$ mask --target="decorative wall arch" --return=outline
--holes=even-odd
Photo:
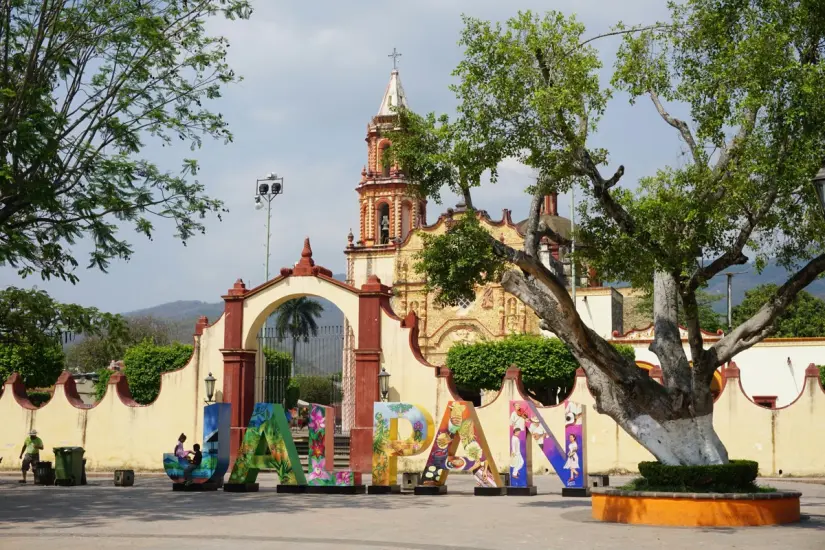
[[[250,291],[244,300],[243,345],[244,349],[257,350],[257,335],[269,316],[282,304],[290,300],[301,297],[319,297],[328,300],[341,310],[347,320],[352,327],[356,340],[359,334],[358,317],[358,290],[329,277],[296,277],[287,275],[278,277],[267,284]]]

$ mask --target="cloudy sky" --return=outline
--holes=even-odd
[[[124,228],[136,251],[131,261],[114,263],[107,274],[81,269],[78,285],[43,281],[36,277],[20,280],[12,269],[0,267],[0,284],[44,288],[59,300],[123,312],[177,300],[217,301],[238,277],[254,286],[264,281],[265,212],[253,210],[255,179],[273,171],[285,177],[285,192],[273,202],[271,273],[298,260],[304,236],[311,238],[316,261],[337,273],[345,271],[344,249],[348,230],[358,226],[357,183],[366,160],[365,131],[370,118],[377,112],[393,64],[387,55],[396,47],[400,51],[399,70],[411,107],[418,112],[451,112],[456,101],[448,88],[462,52],[457,45],[463,13],[484,19],[505,20],[521,9],[575,11],[593,36],[606,31],[619,20],[629,24],[653,22],[667,17],[662,0],[571,0],[502,2],[498,0],[418,0],[411,2],[316,0],[312,2],[253,0],[255,11],[249,22],[213,21],[212,32],[228,37],[231,43],[229,61],[245,81],[229,89],[212,107],[226,116],[236,137],[233,144],[209,143],[197,155],[203,167],[199,179],[206,184],[210,194],[224,200],[230,211],[221,222],[209,221],[207,234],[194,239],[185,247],[172,237],[173,229],[162,225],[152,242]],[[626,185],[666,164],[678,163],[681,152],[678,140],[647,102],[631,107],[625,95],[616,94],[591,144],[609,148],[612,168],[624,163]],[[499,184],[478,191],[475,201],[497,218],[502,208],[512,208],[516,220],[526,216],[527,198],[522,189],[530,182],[530,170],[511,162],[503,166]],[[607,39],[599,44],[605,62],[604,83],[609,79],[616,43]],[[150,146],[144,152],[172,170],[178,166],[168,154]],[[429,207],[430,220],[457,201],[445,194],[445,204]],[[82,266],[88,249],[81,244],[76,250]],[[569,199],[560,199],[562,215],[569,211]],[[179,159],[192,154],[181,147]]]

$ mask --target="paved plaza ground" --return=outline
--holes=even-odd
[[[535,497],[472,497],[472,480],[465,476],[450,476],[448,495],[439,497],[395,496],[282,495],[275,492],[275,476],[261,475],[262,492],[250,494],[223,493],[173,493],[165,477],[138,474],[134,488],[114,487],[111,478],[90,477],[88,487],[44,487],[18,484],[15,477],[0,475],[0,549],[173,548],[177,549],[258,548],[301,548],[307,550],[368,548],[481,550],[492,549],[669,549],[825,549],[825,485],[772,480],[768,483],[778,488],[802,491],[803,522],[792,526],[733,529],[658,528],[596,523],[590,517],[590,499],[561,498],[559,481],[548,476],[535,478],[541,494]]]

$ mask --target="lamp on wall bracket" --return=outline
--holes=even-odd
[[[206,399],[204,400],[208,405],[214,402],[213,398],[215,394],[215,386],[216,380],[210,371],[208,375],[204,380],[206,391]]]
[[[386,402],[388,400],[389,390],[389,379],[391,375],[382,367],[381,371],[378,376],[379,385],[379,389],[381,394],[381,398],[382,402]]]

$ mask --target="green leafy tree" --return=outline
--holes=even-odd
[[[721,329],[725,328],[722,316],[713,309],[713,305],[717,302],[722,299],[722,296],[712,294],[702,290],[697,290],[696,294],[697,310],[701,329],[714,333]],[[652,320],[654,315],[654,300],[653,293],[649,292],[641,297],[634,306],[636,312]],[[685,327],[687,323],[684,308],[678,308],[677,315],[678,324]]]
[[[291,375],[294,375],[298,340],[308,341],[310,336],[317,336],[318,330],[317,320],[324,310],[323,306],[315,300],[305,297],[300,297],[288,301],[282,304],[274,313],[276,334],[279,341],[283,341],[286,337],[292,338],[292,368]]]
[[[113,334],[123,334],[125,327],[123,320],[120,316],[103,313],[94,308],[87,308],[74,304],[65,304],[55,301],[45,292],[35,289],[30,290],[8,287],[0,292],[0,379],[5,380],[14,372],[19,372],[28,388],[49,387],[55,382],[64,367],[64,356],[61,345],[73,334],[80,333],[95,335],[105,332]]]
[[[489,341],[468,344],[460,343],[453,346],[448,350],[446,366],[452,371],[457,386],[470,390],[500,390],[507,369],[514,364],[521,369],[525,389],[529,396],[546,405],[555,405],[572,391],[579,364],[571,352],[561,340],[537,335],[512,335],[501,340]],[[635,352],[632,346],[621,345],[616,347],[619,353],[631,360],[635,360]]]
[[[20,274],[78,281],[74,269],[78,264],[71,245],[83,237],[94,246],[87,264],[105,270],[111,259],[129,259],[133,248],[118,236],[118,229],[131,223],[137,231],[151,238],[154,230],[152,218],[171,219],[182,241],[205,229],[203,220],[209,212],[221,212],[221,202],[205,196],[203,184],[190,180],[199,170],[195,159],[185,159],[180,174],[167,173],[139,154],[150,141],[169,147],[178,140],[196,149],[204,137],[231,140],[224,118],[203,105],[221,95],[221,87],[238,79],[226,63],[227,40],[207,34],[208,21],[219,12],[230,18],[246,18],[251,10],[248,0],[89,0],[65,1],[13,0],[0,5],[0,250],[0,264],[18,268]]]
[[[169,322],[149,316],[129,317],[124,319],[125,329],[118,332],[92,335],[70,346],[66,351],[66,367],[73,372],[95,372],[108,366],[111,361],[122,359],[127,348],[147,340],[156,345],[169,345],[172,340],[172,332],[174,328]]]
[[[128,382],[134,400],[141,404],[150,404],[157,398],[161,384],[161,377],[163,373],[179,369],[186,365],[193,353],[193,346],[176,343],[166,346],[161,346],[154,344],[149,339],[127,349],[124,358],[125,367],[123,372]],[[103,368],[99,373],[99,377],[96,387],[96,396],[98,400],[105,394],[112,371]]]
[[[803,291],[798,293],[782,315],[778,317],[774,325],[766,335],[784,338],[801,337],[818,337],[825,336],[825,301],[807,292]],[[745,322],[759,311],[777,293],[778,287],[774,284],[765,284],[746,290],[743,302],[733,308],[732,313],[733,326],[738,326]]]
[[[766,336],[798,293],[825,270],[825,223],[810,181],[821,165],[825,141],[825,69],[823,46],[825,29],[818,3],[721,0],[689,0],[670,4],[671,20],[643,27],[618,26],[611,33],[621,40],[610,85],[599,82],[600,44],[575,18],[554,12],[541,16],[527,12],[499,25],[467,17],[460,41],[465,53],[456,70],[457,117],[416,114],[401,108],[397,124],[387,125],[392,143],[388,157],[418,184],[421,194],[436,198],[444,186],[463,196],[468,209],[444,235],[430,239],[416,264],[442,303],[472,296],[476,285],[502,273],[500,285],[537,313],[542,327],[562,339],[586,373],[599,410],[612,418],[662,463],[703,465],[729,462],[727,451],[713,429],[711,381],[716,369]],[[563,273],[542,264],[539,252],[543,236],[567,247],[571,242],[541,221],[542,197],[551,191],[565,192],[575,185],[583,187],[585,196],[575,234],[577,260],[596,269],[605,280],[626,280],[639,287],[653,283],[655,338],[651,346],[663,370],[664,384],[657,384],[586,324],[573,304]],[[668,154],[654,175],[640,179],[633,190],[622,186],[625,167],[608,161],[608,151],[593,146],[591,139],[612,96],[619,92],[654,113],[685,153],[675,165]],[[760,266],[771,256],[793,273],[758,312],[706,349],[703,340],[697,294],[718,273],[749,260],[747,251]],[[531,200],[522,249],[512,248],[479,228],[471,195],[488,169],[496,180],[496,166],[507,157],[517,159],[539,174],[527,191]],[[686,354],[678,331],[678,309],[683,309],[689,342]],[[455,255],[447,261],[437,252],[446,250]]]
[[[313,403],[323,405],[331,405],[335,403],[340,403],[342,396],[341,390],[337,382],[338,376],[302,375],[295,375],[290,382],[294,381],[294,386],[298,388],[298,395],[300,399],[309,403]]]

